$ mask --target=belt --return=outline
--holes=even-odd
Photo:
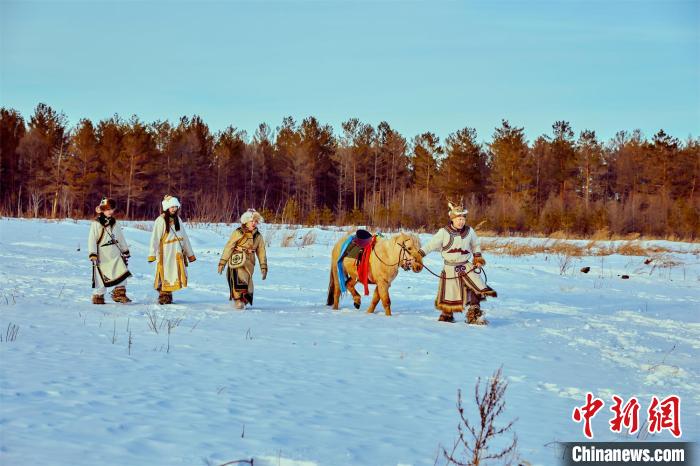
[[[454,266],[466,265],[469,262],[465,261],[452,261],[446,260],[444,261],[445,265]]]

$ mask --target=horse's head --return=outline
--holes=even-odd
[[[421,254],[419,252],[420,246],[420,240],[416,235],[404,233],[399,233],[394,239],[397,244],[401,249],[400,261],[400,265],[405,271],[410,269],[417,274],[423,270],[423,262]]]

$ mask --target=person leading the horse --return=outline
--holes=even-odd
[[[468,303],[467,315],[465,320],[467,324],[484,325],[489,322],[483,317],[483,312],[480,307],[480,302],[487,296],[497,297],[496,292],[483,282],[481,275],[481,269],[486,263],[481,253],[480,241],[473,228],[466,226],[466,218],[468,211],[460,205],[455,205],[448,201],[450,224],[440,229],[419,252],[423,256],[435,251],[441,251],[444,262],[444,267],[440,276],[435,306],[441,313],[438,320],[451,323],[455,321],[452,313],[461,312]]]
[[[254,288],[253,283],[253,275],[255,263],[255,255],[257,255],[260,265],[262,280],[266,279],[268,269],[266,255],[265,242],[256,225],[263,222],[262,216],[254,209],[248,209],[241,217],[241,226],[232,233],[223,250],[218,266],[218,274],[222,273],[226,265],[228,265],[227,278],[230,291],[230,300],[234,300],[235,309],[243,310],[246,304],[252,305]]]

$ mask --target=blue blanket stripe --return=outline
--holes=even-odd
[[[343,270],[342,264],[343,256],[347,248],[351,242],[355,239],[355,235],[351,235],[343,244],[340,251],[339,258],[337,263],[339,283],[341,291],[341,293],[345,293],[347,291],[346,286],[346,282],[347,278]]]

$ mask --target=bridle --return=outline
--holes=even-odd
[[[401,249],[398,262],[394,264],[389,264],[382,259],[376,252],[376,247],[373,248],[373,252],[379,261],[383,264],[389,267],[399,266],[406,271],[410,270],[413,257],[409,251],[405,244],[410,238],[406,238],[401,242],[396,241],[396,245],[397,243]]]

